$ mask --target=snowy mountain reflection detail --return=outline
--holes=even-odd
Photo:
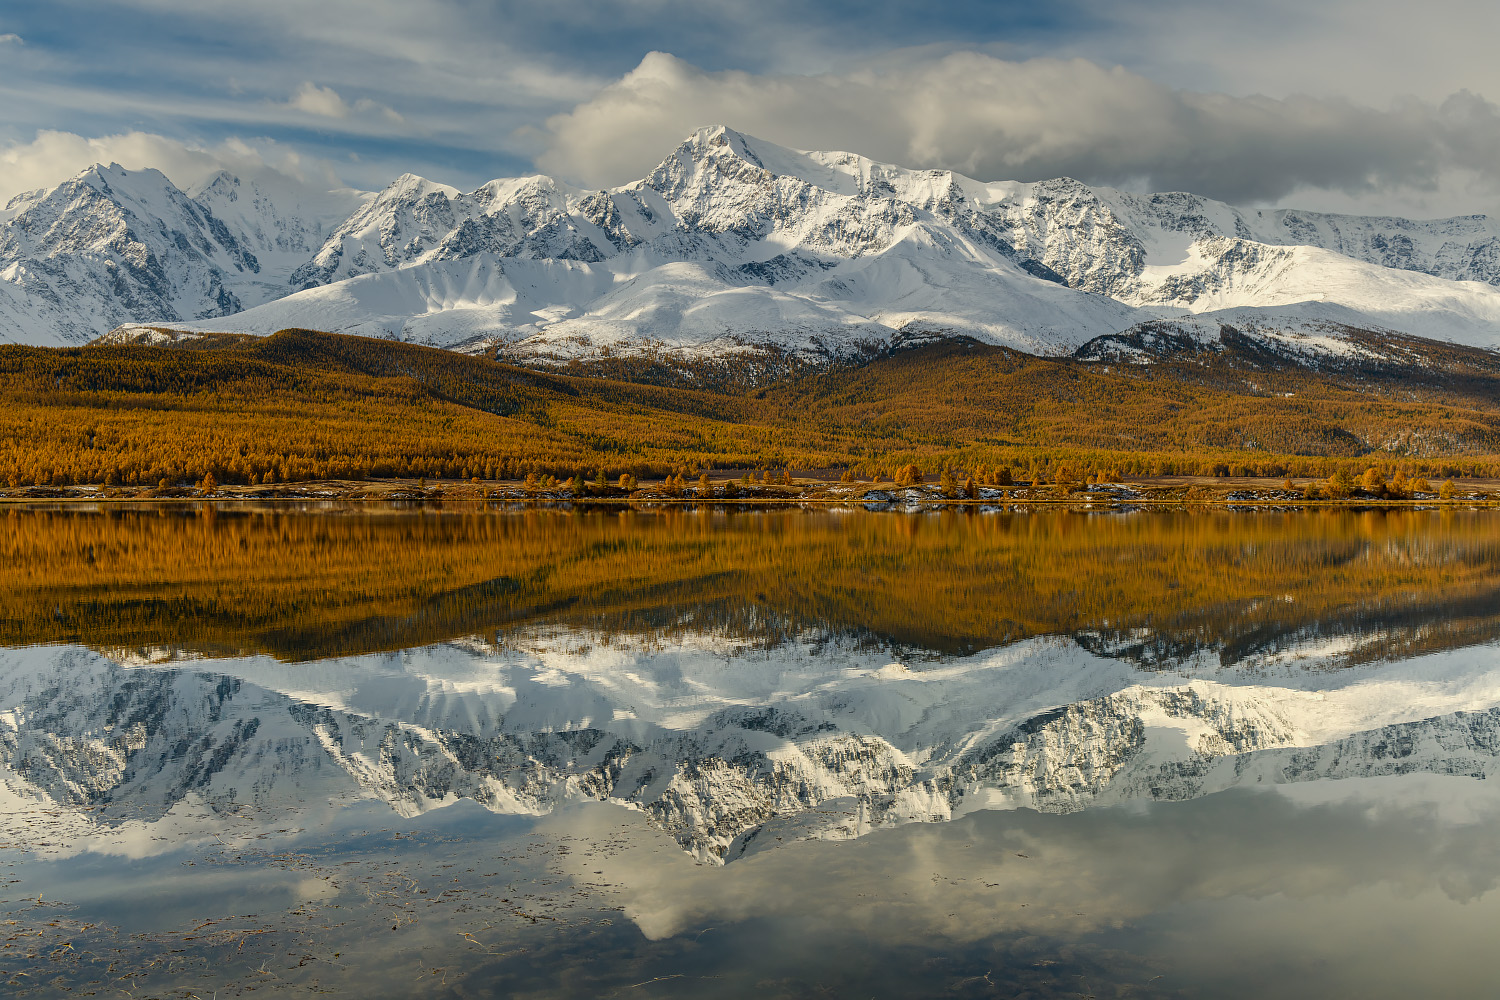
[[[0,910],[0,979],[14,995],[129,992],[167,996],[332,990],[358,996],[1309,995],[1480,991],[1500,869],[1500,799],[1484,779],[1500,771],[1500,517],[1474,512],[1160,514],[409,510],[272,511],[228,506],[105,511],[12,509],[5,520],[0,663]]]

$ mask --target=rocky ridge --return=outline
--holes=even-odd
[[[20,196],[0,216],[0,338],[73,344],[126,324],[267,333],[291,325],[401,338],[543,364],[609,352],[662,352],[710,358],[772,350],[823,361],[888,345],[903,336],[957,333],[1046,355],[1073,351],[1092,339],[1169,321],[1198,343],[1214,342],[1222,325],[1315,337],[1314,352],[1338,354],[1341,329],[1386,330],[1489,348],[1500,345],[1500,227],[1482,215],[1429,221],[1236,208],[1186,193],[1137,195],[1060,178],[1033,183],[981,182],[944,170],[908,170],[844,152],[794,152],[720,127],[698,130],[641,180],[610,191],[581,191],[544,175],[495,180],[467,193],[408,174],[364,200],[322,199],[220,174],[189,197],[156,173],[97,168],[51,191]]]

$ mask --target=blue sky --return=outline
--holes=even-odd
[[[257,3],[180,0],[55,1],[0,6],[0,195],[62,179],[95,157],[161,167],[182,184],[214,162],[239,169],[259,161],[313,179],[376,188],[404,170],[462,186],[542,168],[584,185],[618,184],[638,175],[696,125],[720,122],[790,145],[847,148],[914,166],[949,166],[992,179],[1069,173],[1091,182],[1137,187],[1187,187],[1231,200],[1426,212],[1494,210],[1500,146],[1500,70],[1489,51],[1500,25],[1494,4],[1436,0],[1417,11],[1394,0],[1251,0],[1236,4],[1078,0],[1051,3],[963,0],[948,3],[618,0],[515,3],[471,0],[261,0]]]

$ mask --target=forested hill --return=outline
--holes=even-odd
[[[1491,354],[1448,347],[1422,380],[1359,366],[1319,369],[1227,354],[1139,366],[1110,358],[1041,358],[960,338],[941,340],[746,391],[715,391],[531,370],[417,345],[302,330],[286,330],[266,338],[216,334],[166,345],[102,344],[79,348],[0,347],[0,480],[12,485],[156,485],[195,482],[210,474],[221,484],[383,477],[511,479],[528,475],[646,476],[729,468],[843,468],[890,477],[902,466],[1045,470],[1064,461],[1127,474],[1326,475],[1336,467],[1447,475],[1500,472],[1500,377]]]

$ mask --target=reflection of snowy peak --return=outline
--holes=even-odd
[[[7,772],[58,805],[90,808],[102,822],[160,818],[191,793],[215,812],[232,813],[244,806],[271,807],[330,790],[319,786],[319,761],[310,760],[308,734],[287,715],[284,697],[249,687],[232,678],[177,671],[129,670],[85,650],[47,649],[45,658],[20,660],[8,657],[0,679],[0,760]]]
[[[128,321],[268,333],[289,325],[388,336],[543,360],[611,350],[721,354],[758,346],[817,358],[886,345],[903,333],[960,333],[1041,353],[1056,353],[1151,320],[1203,316],[1187,328],[1212,339],[1221,321],[1294,330],[1346,323],[1493,347],[1500,342],[1500,230],[1485,216],[1426,221],[1275,210],[1243,210],[1188,194],[1135,195],[1061,178],[1034,183],[980,182],[944,170],[908,170],[847,153],[791,151],[721,127],[698,130],[640,181],[613,190],[584,192],[543,176],[494,180],[468,193],[407,174],[363,202],[309,198],[288,186],[219,175],[189,199],[152,171],[128,175],[132,184],[154,187],[144,200],[112,181],[96,203],[76,204],[72,193],[87,177],[15,201],[0,217],[0,336],[39,342],[76,339]],[[41,201],[70,218],[63,230],[97,235],[81,242],[30,243]],[[112,213],[135,220],[122,230],[106,222]],[[139,271],[109,271],[137,258]]]
[[[1500,737],[1500,681],[1486,647],[1331,673],[1296,665],[1202,676],[1147,674],[1051,639],[909,669],[866,651],[790,646],[771,653],[712,644],[636,653],[615,648],[530,652],[444,645],[397,654],[291,665],[260,659],[132,668],[75,648],[8,650],[0,661],[0,759],[11,796],[91,809],[96,822],[163,816],[188,795],[227,816],[248,805],[271,817],[328,797],[374,796],[407,817],[465,797],[507,813],[546,813],[568,798],[604,799],[640,809],[694,855],[717,862],[807,836],[845,838],[892,823],[941,820],[972,809],[1024,807],[1070,812],[1107,801],[1195,798],[1245,781],[1275,783],[1422,771],[1459,775],[1496,774]]]

